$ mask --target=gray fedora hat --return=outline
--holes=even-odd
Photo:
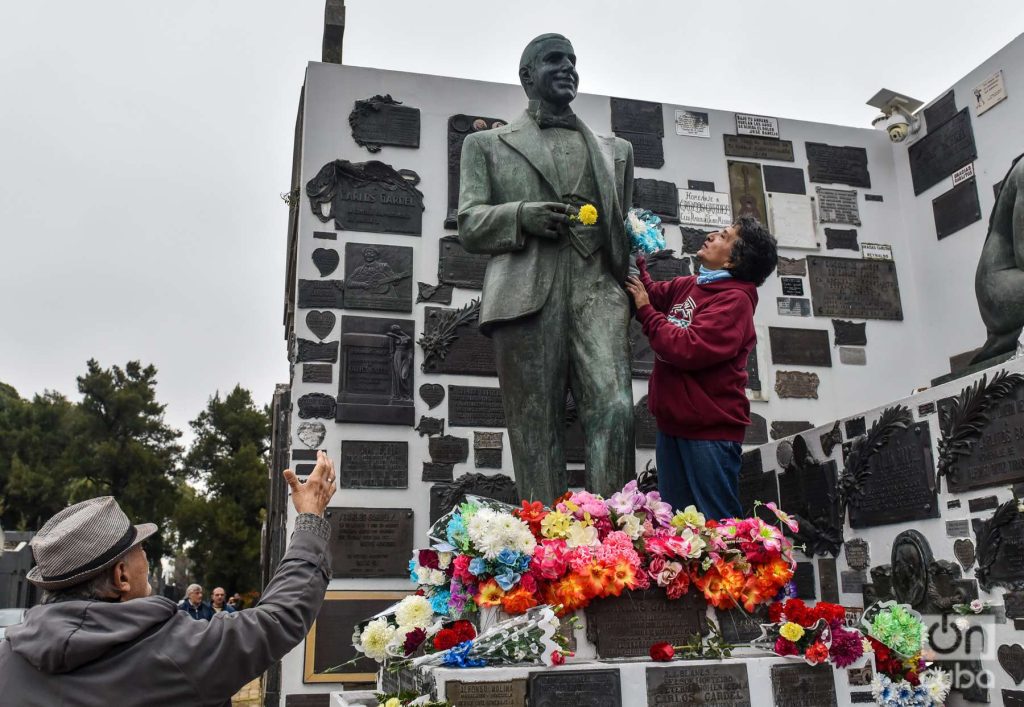
[[[27,575],[28,580],[42,589],[51,590],[73,586],[89,579],[114,564],[129,551],[157,531],[157,526],[151,523],[133,526],[112,495],[90,499],[67,507],[50,518],[37,533],[30,543],[36,564]]]

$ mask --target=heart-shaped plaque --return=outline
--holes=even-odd
[[[975,548],[973,542],[967,538],[960,538],[955,540],[953,546],[954,554],[961,566],[965,571],[975,564],[976,554]]]
[[[445,398],[445,391],[443,386],[439,384],[424,384],[420,386],[419,393],[423,401],[427,403],[430,409],[437,407]]]
[[[336,322],[336,317],[333,312],[327,311],[312,310],[306,313],[305,321],[308,329],[322,341],[330,334],[334,327]]]
[[[998,662],[1001,666],[1013,679],[1015,684],[1018,685],[1024,680],[1024,647],[1020,644],[1006,644],[999,646],[997,653]]]
[[[338,252],[334,249],[320,248],[316,248],[312,255],[312,259],[322,278],[332,274],[340,263],[340,257]]]
[[[297,435],[301,442],[307,446],[314,449],[319,448],[325,437],[326,429],[324,424],[319,422],[301,422],[297,429]]]

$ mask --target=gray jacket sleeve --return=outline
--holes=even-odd
[[[520,227],[519,212],[523,202],[517,201],[499,204],[492,204],[491,176],[481,134],[477,133],[467,137],[463,145],[460,172],[460,191],[458,219],[459,240],[468,252],[494,255],[521,250],[525,247],[525,236]]]
[[[220,612],[210,622],[195,621],[179,611],[170,621],[177,622],[173,638],[165,642],[164,655],[175,663],[193,687],[201,704],[225,702],[244,685],[261,674],[293,648],[305,637],[318,613],[331,575],[328,547],[329,525],[325,519],[310,514],[299,514],[289,547],[256,607],[232,613]]]

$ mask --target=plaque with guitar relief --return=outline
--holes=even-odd
[[[348,309],[363,309],[408,312],[412,312],[412,269],[413,251],[411,247],[379,245],[349,242],[345,244],[345,269],[344,306]]]

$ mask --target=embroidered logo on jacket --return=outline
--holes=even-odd
[[[684,302],[674,305],[667,316],[667,320],[671,323],[681,328],[686,328],[691,324],[695,307],[695,302],[691,296],[688,296]]]

